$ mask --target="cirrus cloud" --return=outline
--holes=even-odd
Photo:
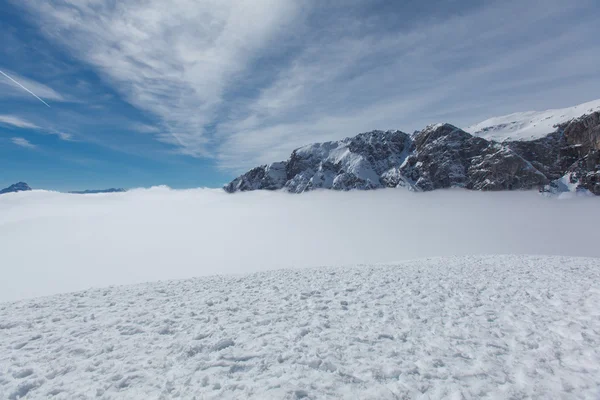
[[[600,88],[596,58],[600,44],[591,39],[600,35],[597,19],[600,15],[594,0],[577,0],[567,3],[557,0],[543,0],[472,2],[404,2],[353,0],[344,3],[282,0],[175,0],[167,3],[157,0],[115,2],[96,0],[14,1],[25,9],[49,40],[59,43],[76,57],[91,66],[125,100],[156,120],[161,129],[137,129],[173,146],[182,154],[213,158],[226,170],[237,170],[286,157],[292,148],[318,140],[337,139],[367,130],[395,128],[410,131],[440,120],[466,126],[494,115],[531,109],[566,107],[596,98]]]
[[[21,129],[29,129],[37,131],[46,134],[55,135],[62,140],[68,141],[73,139],[73,135],[53,128],[43,128],[38,125],[30,121],[18,116],[12,115],[0,115],[0,125],[3,125]]]
[[[37,125],[20,117],[12,115],[0,115],[0,124],[8,125],[19,128],[30,129],[39,129],[41,128]]]

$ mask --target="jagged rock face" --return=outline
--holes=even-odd
[[[498,144],[492,144],[485,149],[484,154],[472,158],[468,173],[469,180],[466,188],[476,190],[496,191],[501,190],[523,190],[542,187],[541,186],[548,183],[548,178],[525,159],[506,146]]]
[[[432,190],[440,188],[457,187],[467,187],[469,183],[468,171],[473,157],[479,154],[487,147],[488,143],[485,139],[475,137],[449,124],[441,124],[428,127],[414,136],[414,151],[407,163],[401,170],[402,174],[410,179],[416,189],[421,190]]]
[[[567,171],[564,178],[568,178],[570,184],[576,185],[579,190],[586,190],[595,195],[600,195],[600,151],[595,150],[591,150],[586,156],[572,164]]]
[[[600,112],[595,112],[559,126],[559,132],[561,132],[565,142],[564,149],[569,152],[569,158],[564,158],[570,162],[565,171],[563,176],[557,179],[545,190],[553,191],[565,184],[575,186],[578,191],[588,191],[595,195],[600,195]]]
[[[412,190],[425,191],[443,188],[458,187],[475,190],[519,190],[558,186],[552,183],[559,180],[564,183],[566,173],[571,181],[595,194],[600,194],[600,111],[559,126],[556,131],[536,140],[494,142],[470,134],[450,124],[440,124],[429,126],[411,136],[399,131],[372,131],[339,141],[314,144],[294,150],[287,161],[257,167],[237,178],[224,188],[229,192],[263,189],[273,190],[282,189],[296,193],[322,188],[338,190],[360,189],[364,190],[388,187],[406,187]]]
[[[460,187],[476,190],[497,190],[528,189],[548,183],[547,178],[522,157],[513,151],[506,145],[488,141],[479,137],[475,137],[468,133],[450,124],[443,124],[428,127],[414,136],[414,151],[406,165],[401,169],[402,173],[412,181],[415,188],[419,190],[430,190],[453,187]]]
[[[267,190],[274,190],[281,189],[286,182],[286,170],[287,162],[278,162],[267,165],[265,165],[254,168],[245,174],[237,178],[224,187],[225,191],[232,193],[238,191],[246,191],[262,189]]]
[[[563,133],[568,145],[581,146],[586,155],[589,151],[596,150],[600,150],[600,112],[595,112],[572,121],[563,126]]]
[[[518,141],[504,142],[508,147],[522,158],[529,161],[531,165],[545,175],[550,180],[557,179],[563,175],[566,168],[576,160],[576,157],[571,154],[573,152],[568,147],[563,135],[558,131],[539,139],[528,141]]]
[[[286,168],[288,182],[283,186],[287,191],[298,193],[319,188],[339,190],[365,189],[372,189],[386,187],[386,183],[382,182],[381,176],[390,170],[399,166],[407,155],[410,145],[410,136],[402,131],[372,131],[339,141],[309,145],[293,151]]]
[[[294,150],[287,161],[260,166],[237,178],[224,188],[228,192],[264,189],[271,190],[284,189],[290,192],[297,193],[321,188],[339,190],[362,189],[362,190],[380,188],[388,186],[387,182],[382,182],[381,175],[394,175],[392,169],[397,169],[407,155],[411,144],[409,135],[400,131],[372,131],[339,141],[314,144]]]
[[[17,183],[12,185],[8,187],[1,190],[0,189],[0,194],[10,193],[22,191],[28,191],[33,190],[24,182],[19,182]]]

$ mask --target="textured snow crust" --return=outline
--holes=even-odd
[[[600,99],[574,106],[562,109],[555,109],[543,111],[538,111],[520,112],[498,117],[494,117],[469,127],[465,130],[476,136],[479,136],[487,140],[492,140],[501,142],[507,140],[534,140],[545,136],[557,130],[556,125],[564,123],[574,119],[600,110]]]
[[[172,399],[250,398],[259,399],[441,399],[597,399],[600,393],[600,259],[532,256],[475,256],[431,259],[388,265],[270,271],[243,276],[220,276],[98,289],[10,303],[0,303],[0,395],[1,399]]]

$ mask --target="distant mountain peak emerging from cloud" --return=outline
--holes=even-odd
[[[313,144],[294,150],[288,160],[257,167],[240,176],[224,187],[227,192],[258,190],[284,190],[297,193],[318,189],[349,190],[354,189],[366,190],[389,187],[405,187],[411,190],[424,191],[453,187],[460,187],[473,190],[513,190],[536,189],[553,192],[575,191],[600,195],[600,100],[565,109],[520,113],[489,119],[468,129],[472,134],[450,124],[435,124],[411,135],[398,131],[373,131],[337,141]]]
[[[77,191],[71,191],[67,193],[74,194],[94,194],[113,193],[117,193],[126,192],[126,189],[120,188],[111,188],[107,189],[100,189]],[[31,191],[32,189],[27,183],[23,182],[18,182],[4,189],[0,189],[0,194],[12,193],[16,192],[25,191]]]
[[[27,183],[23,182],[18,182],[6,188],[2,189],[0,189],[0,194],[12,193],[22,191],[30,191],[32,190]]]

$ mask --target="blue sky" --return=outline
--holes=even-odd
[[[311,142],[337,139],[374,129],[399,129],[409,132],[442,120],[464,127],[492,116],[521,111],[566,107],[599,98],[600,10],[596,0],[411,1],[354,0],[322,2],[314,0],[127,0],[5,0],[0,13],[0,70],[43,99],[50,107],[0,74],[0,187],[22,180],[34,187],[61,190],[113,187],[135,187],[165,184],[175,188],[221,185],[244,170],[258,164],[285,159],[292,149]]]

